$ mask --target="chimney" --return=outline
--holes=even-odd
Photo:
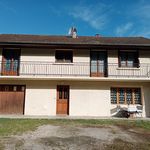
[[[77,38],[77,29],[75,27],[71,27],[69,30],[69,35],[73,38]]]
[[[95,34],[95,37],[100,37],[100,34]]]

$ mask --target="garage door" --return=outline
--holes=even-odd
[[[0,114],[23,114],[24,112],[24,104],[25,90],[25,86],[23,85],[0,85]]]

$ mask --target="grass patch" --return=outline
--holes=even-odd
[[[0,119],[0,136],[6,136],[22,133],[27,131],[31,131],[34,130],[39,126],[44,124],[48,121],[44,120],[32,119],[6,119],[2,118],[4,119]]]
[[[146,142],[142,143],[133,143],[125,141],[124,141],[121,139],[115,139],[112,144],[109,144],[105,145],[107,144],[104,145],[105,149],[106,150],[149,150],[150,148],[150,143],[144,143]]]
[[[86,126],[93,127],[99,127],[111,125],[119,126],[127,129],[130,128],[140,128],[147,131],[150,131],[150,121],[136,120],[123,120],[101,119],[86,119],[88,120],[80,119],[9,119],[1,118],[0,121],[0,136],[7,136],[16,134],[20,134],[27,131],[32,131],[36,129],[38,127],[42,125],[46,125],[49,124],[53,125],[70,126],[83,126],[88,127]]]

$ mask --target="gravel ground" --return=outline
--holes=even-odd
[[[105,144],[110,144],[116,139],[120,139],[127,142],[142,142],[142,139],[141,139],[131,132],[131,133],[125,130],[115,126],[103,127],[83,127],[67,126],[63,126],[43,125],[45,126],[40,126],[36,131],[32,131],[25,133],[21,135],[17,135],[0,139],[0,142],[4,144],[6,150],[16,150],[14,149],[21,150],[97,150],[101,149],[101,150],[105,149]]]

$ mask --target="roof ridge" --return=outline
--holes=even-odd
[[[9,35],[12,36],[10,35],[14,36],[12,35],[17,36],[34,36],[49,37],[71,37],[68,35],[55,35],[41,34],[24,34],[10,33],[11,34],[8,33],[4,34],[6,33],[2,33],[1,35],[0,33],[0,37],[2,35],[7,35],[5,36]],[[98,37],[90,35],[88,36],[80,35],[76,36],[78,37],[85,38],[83,37],[90,38],[95,38],[99,39],[100,38],[114,38],[112,39],[117,38],[121,38],[119,39],[124,38],[141,38],[148,39],[148,40],[150,39],[142,36],[127,36],[123,37],[117,36],[119,37],[115,36],[102,36]]]
[[[12,33],[8,34],[7,33],[5,34],[0,34],[1,35],[16,35],[29,36],[68,36],[66,35],[54,35],[42,34],[12,34],[14,33],[10,34]]]

